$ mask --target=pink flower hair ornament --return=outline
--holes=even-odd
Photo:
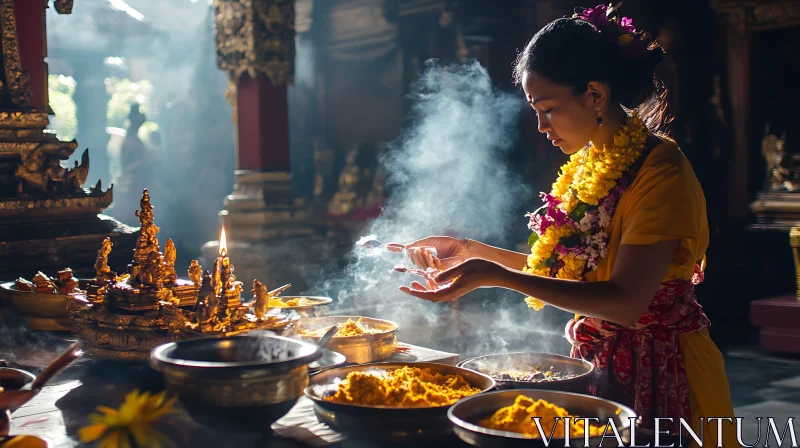
[[[583,20],[587,22],[604,36],[612,43],[618,45],[622,56],[627,59],[634,58],[646,58],[651,44],[650,36],[645,32],[637,31],[631,18],[626,17],[616,18],[617,8],[611,5],[601,5],[577,11],[573,14],[573,18]]]

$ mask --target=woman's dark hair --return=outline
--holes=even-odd
[[[525,72],[534,72],[556,83],[572,87],[578,95],[587,91],[589,81],[609,82],[611,98],[628,109],[635,109],[653,133],[663,133],[669,121],[667,112],[666,91],[662,82],[655,77],[655,69],[663,60],[663,50],[655,43],[651,44],[642,56],[632,57],[624,55],[620,47],[586,21],[578,18],[562,18],[549,23],[534,36],[517,58],[514,71],[514,81],[519,85]]]

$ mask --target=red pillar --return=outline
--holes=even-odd
[[[237,166],[237,170],[290,172],[290,155],[287,88],[285,84],[274,86],[265,75],[259,74],[254,80],[246,73],[239,79],[237,87]]]
[[[29,79],[28,84],[32,94],[30,108],[37,110],[45,110],[48,106],[47,68],[44,62],[47,52],[45,21],[45,14],[46,2],[42,0],[15,0],[14,4],[18,37],[18,43],[22,69],[28,73]]]

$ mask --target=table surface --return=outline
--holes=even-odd
[[[12,414],[11,435],[32,434],[50,439],[52,447],[72,447],[80,445],[77,439],[77,431],[88,424],[88,415],[101,405],[117,408],[123,402],[125,394],[135,389],[157,392],[163,389],[163,377],[145,364],[132,364],[92,359],[79,359],[62,372],[34,398]],[[184,412],[179,412],[176,423],[171,426],[177,432],[172,439],[180,446],[202,447],[239,446],[301,447],[309,446],[293,440],[277,437],[221,433],[195,424]],[[57,356],[67,343],[55,343],[51,340],[39,341],[34,339],[17,347],[0,347],[0,356],[12,367],[19,367],[35,373]],[[458,355],[400,343],[408,352],[397,352],[385,361],[409,362],[422,361],[457,364]],[[354,445],[347,442],[338,445]]]

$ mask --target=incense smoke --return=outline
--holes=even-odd
[[[392,145],[383,163],[389,175],[387,185],[390,195],[381,216],[373,222],[367,233],[374,234],[381,243],[397,242],[406,244],[429,235],[448,235],[460,238],[466,237],[509,248],[525,241],[527,232],[520,207],[531,196],[524,181],[507,163],[508,154],[515,142],[519,117],[523,102],[519,94],[502,92],[494,88],[487,73],[477,62],[444,67],[434,62],[429,62],[415,89],[412,117],[413,125]],[[356,246],[345,271],[346,278],[326,282],[322,290],[339,289],[339,308],[367,312],[400,323],[402,340],[423,342],[428,346],[444,341],[457,341],[451,350],[465,343],[473,353],[543,349],[562,337],[561,331],[539,330],[532,344],[533,323],[544,318],[526,310],[520,294],[494,289],[473,293],[455,304],[433,304],[408,296],[398,291],[398,287],[420,278],[392,271],[394,264],[411,264],[403,254],[390,253],[382,247],[372,249]],[[457,322],[452,322],[446,309],[458,306]]]

